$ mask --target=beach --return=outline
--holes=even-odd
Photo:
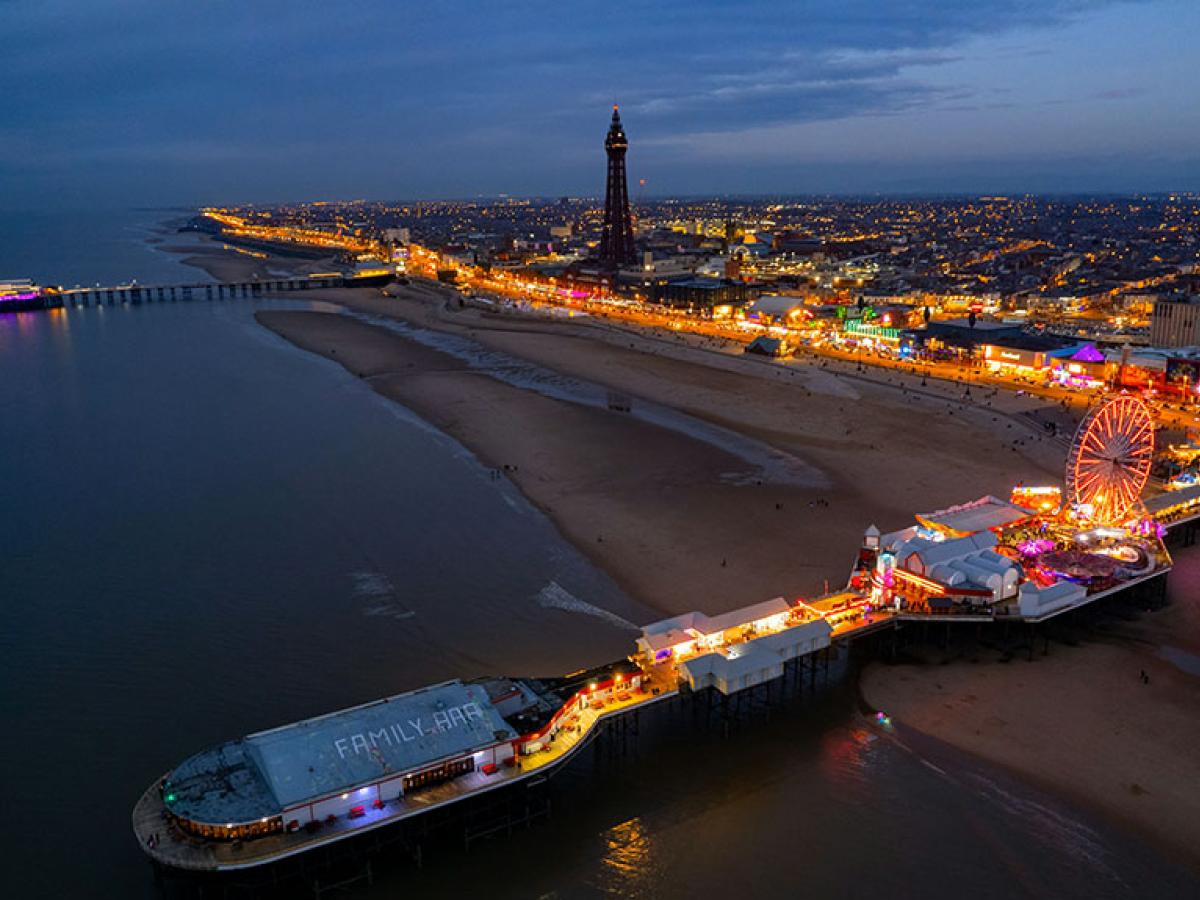
[[[301,276],[329,270],[333,264],[332,257],[311,259],[264,252],[250,248],[237,247],[212,236],[196,232],[188,232],[186,241],[180,240],[177,228],[178,222],[162,223],[157,230],[157,237],[148,240],[157,250],[181,256],[180,263],[202,270],[216,282],[241,282],[293,276]]]
[[[910,524],[913,515],[1007,490],[1015,483],[1059,483],[1066,443],[1047,438],[1034,423],[1052,412],[1033,399],[1006,394],[964,400],[957,388],[802,360],[787,366],[744,357],[702,339],[646,333],[586,319],[529,318],[464,308],[441,286],[417,281],[388,290],[322,290],[319,298],[341,305],[349,314],[276,310],[258,313],[257,321],[298,346],[336,362],[454,438],[541,509],[567,538],[636,600],[666,616],[694,609],[715,613],[773,596],[811,596],[843,584],[864,528],[873,523],[885,531]],[[862,676],[863,697],[901,723],[996,765],[1140,834],[1174,860],[1197,868],[1200,810],[1192,786],[1200,774],[1193,748],[1200,735],[1195,676],[1160,655],[1166,641],[1200,652],[1195,605],[1178,603],[1111,634],[1006,663],[993,653],[945,664],[871,665]],[[740,449],[635,415],[643,405],[653,405],[777,451],[794,465],[764,473]],[[558,395],[534,377],[523,380],[506,374],[523,367],[627,397],[633,413]],[[1200,582],[1175,576],[1175,596],[1193,597]]]
[[[458,358],[371,321],[327,312],[268,312],[258,321],[300,346],[334,360],[451,435],[520,488],[572,541],[639,601],[668,615],[695,609],[715,613],[774,596],[810,596],[843,586],[864,529],[873,522],[884,529],[907,525],[914,511],[927,511],[1005,489],[1014,482],[1049,479],[1048,467],[1011,448],[1014,423],[959,404],[905,395],[898,389],[812,369],[780,373],[747,360],[723,357],[711,366],[705,352],[684,346],[667,352],[620,345],[590,323],[523,322],[454,310],[443,291],[417,284],[393,290],[395,297],[364,290],[321,291],[319,296],[362,314],[398,319],[422,331],[457,335],[493,352],[630,397],[634,407],[647,402],[771,448],[791,461],[792,478],[759,471],[722,447],[624,413],[559,399],[484,374]],[[923,402],[931,415],[917,429],[912,423]]]
[[[1195,749],[1200,743],[1197,673],[1180,668],[1162,648],[1167,646],[1196,662],[1196,596],[1200,559],[1194,549],[1172,577],[1173,605],[1103,634],[1090,634],[1075,647],[1053,642],[1045,656],[1040,646],[1031,661],[1021,654],[1005,663],[989,650],[945,664],[869,665],[859,684],[865,700],[901,723],[1019,774],[1023,778],[1097,812],[1139,834],[1181,864],[1200,871],[1200,758]]]

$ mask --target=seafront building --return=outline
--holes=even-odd
[[[378,257],[391,267],[460,287],[468,299],[486,299],[496,310],[559,307],[636,322],[670,320],[670,326],[749,343],[762,336],[782,341],[770,355],[786,356],[801,350],[856,354],[862,361],[968,368],[990,381],[1017,380],[1048,389],[1095,393],[1106,387],[1144,392],[1146,398],[1200,403],[1200,266],[1195,235],[1200,223],[1200,205],[1193,196],[1101,202],[991,196],[955,200],[713,199],[687,200],[631,196],[626,163],[629,141],[616,106],[605,139],[606,177],[603,203],[572,197],[400,203],[315,203],[269,209],[204,209],[194,225],[242,251],[342,257],[350,263]],[[347,284],[370,284],[361,278],[342,272]]]
[[[1200,297],[1192,297],[1166,298],[1154,301],[1150,324],[1150,342],[1152,346],[1173,348],[1200,346]]]
[[[48,291],[29,279],[0,279],[0,313],[43,309],[57,304],[56,291]]]

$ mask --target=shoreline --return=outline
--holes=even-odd
[[[1186,750],[1200,735],[1186,703],[1190,677],[1144,649],[1114,648],[1105,642],[1081,648],[1057,647],[1036,669],[1024,661],[888,667],[876,662],[862,672],[858,690],[867,702],[890,713],[907,728],[1008,773],[1147,840],[1160,853],[1194,871],[1200,870],[1200,827],[1185,794],[1163,788],[1153,775],[1156,768],[1195,781]],[[855,499],[832,526],[813,521],[783,524],[778,518],[738,523],[770,548],[765,557],[783,553],[788,562],[774,571],[796,585],[799,556],[819,555],[821,532],[825,531],[826,570],[840,575],[839,587],[862,529],[874,522],[887,530],[890,515],[910,517],[914,509],[935,508],[936,489],[959,492],[947,502],[964,502],[987,491],[981,486],[961,492],[963,468],[975,484],[1011,481],[1011,469],[1045,473],[1034,478],[1054,478],[1052,443],[1033,448],[1002,444],[985,454],[969,439],[958,449],[959,469],[923,457],[915,468],[934,472],[936,477],[911,472],[913,483],[885,498],[860,496],[850,473],[856,461],[843,458],[845,443],[793,427],[770,427],[758,409],[726,409],[730,393],[796,391],[798,381],[808,400],[821,399],[820,430],[855,432],[856,424],[832,415],[837,399],[850,407],[905,396],[902,377],[894,387],[820,371],[813,364],[787,375],[756,360],[743,360],[715,349],[667,343],[670,336],[640,336],[599,321],[538,321],[450,308],[440,287],[417,283],[389,298],[367,291],[324,291],[319,298],[360,314],[393,318],[416,327],[466,336],[488,348],[650,402],[659,403],[796,453],[829,476],[828,494]],[[305,324],[258,321],[292,343],[337,362],[463,445],[483,463],[504,466],[507,458],[540,452],[548,459],[571,451],[558,434],[550,451],[497,426],[495,416],[523,419],[526,435],[573,431],[562,420],[619,415],[598,409],[563,411],[572,405],[498,382],[446,354],[408,360],[420,343],[389,332],[385,340],[330,331],[335,314],[299,313],[326,319]],[[666,570],[656,579],[628,578],[628,570],[657,562],[611,540],[594,545],[577,521],[588,509],[564,495],[552,503],[547,482],[580,477],[572,467],[533,475],[518,462],[506,475],[593,564],[610,575],[631,597],[668,615],[694,608],[710,612],[779,594],[778,590],[756,590],[753,578],[720,579],[724,572],[691,572],[661,555],[657,563]],[[1171,724],[1140,758],[1156,762],[1145,776],[1140,768],[1114,788],[1102,779],[1105,771],[1115,775],[1118,760],[1138,759],[1128,737],[1098,732],[1114,712],[1127,713],[1118,692],[1095,688],[1126,656],[1141,652],[1155,685],[1171,688],[1153,695],[1134,695],[1137,704]],[[677,490],[710,480],[719,464],[680,469],[662,466],[663,448],[628,434],[602,437],[607,448],[640,445],[634,464],[664,478],[675,477]],[[987,408],[929,398],[924,411],[964,413],[955,427],[997,436],[1020,424],[1021,407],[1005,410],[988,431]],[[609,521],[633,528],[637,509],[655,498],[624,486],[631,505]],[[948,694],[955,717],[938,716],[947,691],[931,687],[951,672],[961,689]],[[719,526],[729,523],[719,511],[689,504],[689,516]],[[678,558],[690,558],[695,546],[675,532],[664,544]],[[910,446],[937,443],[936,428],[924,428],[916,435],[901,436]],[[1098,701],[1099,706],[1075,705],[1075,714],[1053,702],[1077,695]],[[1150,631],[1172,633],[1170,614],[1178,603],[1150,622]],[[658,593],[665,578],[691,583],[686,589]],[[681,454],[691,462],[705,453],[692,441]],[[1196,622],[1184,615],[1181,624],[1197,635]],[[343,315],[358,328],[380,328]],[[781,525],[791,531],[789,541],[776,535]],[[700,354],[713,358],[711,365],[693,361]],[[477,418],[490,407],[493,422]],[[393,341],[409,345],[400,356]],[[1195,648],[1200,640],[1178,639]],[[761,373],[746,374],[756,362]],[[1019,703],[1014,716],[1006,704]],[[903,458],[903,448],[889,451]],[[616,486],[605,480],[604,492]]]
[[[1004,445],[982,424],[948,414],[925,433],[904,435],[906,411],[890,408],[886,390],[867,385],[848,391],[824,372],[799,373],[809,385],[775,384],[755,373],[721,370],[666,356],[653,356],[559,330],[469,320],[464,326],[439,322],[440,291],[419,285],[386,297],[372,290],[322,290],[312,296],[364,314],[385,316],[418,327],[467,337],[491,351],[627,395],[634,404],[649,402],[759,442],[796,458],[824,477],[824,487],[771,484],[735,458],[701,441],[608,409],[557,399],[499,380],[459,359],[405,335],[351,316],[309,312],[259,314],[259,321],[292,342],[335,361],[454,437],[485,463],[500,468],[575,546],[640,602],[671,615],[696,609],[712,613],[773,596],[816,595],[843,585],[863,530],[870,524],[899,525],[911,517],[911,510],[950,504],[985,492],[975,481],[974,462],[989,457],[1002,471],[998,483],[1038,477],[1036,466]],[[855,480],[858,469],[887,463],[898,441],[914,445],[908,480],[897,480],[890,491],[866,490]],[[511,427],[514,415],[526,419],[523,428]],[[832,439],[825,434],[831,424],[842,433]]]
[[[579,551],[637,601],[666,617],[695,608],[721,609],[722,599],[705,591],[705,579],[688,579],[674,591],[659,576],[672,539],[688,526],[671,503],[656,504],[657,513],[636,509],[646,493],[687,494],[687,501],[725,510],[732,516],[759,520],[780,512],[764,496],[809,496],[804,488],[753,486],[747,490],[763,499],[754,510],[734,511],[730,501],[744,497],[745,487],[720,482],[723,473],[746,468],[745,463],[729,453],[667,429],[598,409],[551,398],[494,380],[453,357],[340,314],[299,311],[259,311],[256,320],[292,344],[340,364],[386,398],[400,404],[462,445],[499,479],[511,482]],[[637,539],[638,532],[660,530],[669,524],[669,540]],[[631,476],[627,473],[651,456],[657,463],[650,471]],[[682,455],[690,460],[685,470],[674,471],[670,461]],[[704,485],[700,490],[688,490],[689,480]]]
[[[1186,594],[1165,607],[1103,632],[1067,633],[1074,645],[1054,641],[1045,655],[1039,650],[1031,662],[1021,655],[1002,662],[996,650],[980,646],[948,661],[931,658],[895,663],[872,661],[860,674],[859,693],[866,706],[885,711],[897,724],[1002,769],[1142,838],[1169,860],[1200,874],[1200,794],[1179,787],[1200,784],[1200,759],[1193,750],[1200,738],[1200,718],[1194,714],[1198,680],[1158,654],[1161,645],[1147,636],[1186,629],[1195,613]],[[1200,553],[1191,550],[1183,566],[1200,572]]]
[[[248,251],[223,242],[216,236],[199,231],[187,233],[188,242],[179,242],[178,224],[187,221],[185,217],[159,222],[154,236],[145,240],[151,250],[176,256],[179,263],[202,271],[215,282],[239,282],[309,274],[328,270],[333,256],[325,256],[311,259],[288,257],[276,254]]]

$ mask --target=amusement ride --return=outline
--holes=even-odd
[[[1120,522],[1138,502],[1149,478],[1154,455],[1154,423],[1150,410],[1144,402],[1130,395],[1119,395],[1090,410],[1079,425],[1068,456],[1066,471],[1066,503],[1079,517],[1101,523]]]

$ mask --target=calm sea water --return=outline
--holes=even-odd
[[[653,618],[563,542],[550,523],[453,443],[331,364],[296,350],[254,324],[250,303],[197,303],[0,315],[0,715],[6,815],[0,816],[0,896],[155,897],[152,875],[129,830],[129,810],[147,784],[187,754],[219,740],[444,679],[487,673],[557,673],[623,656],[631,647],[631,623]],[[553,824],[461,851],[433,854],[423,869],[392,866],[362,896],[608,897],[759,896],[977,896],[1191,897],[1198,884],[1144,846],[1019,783],[911,734],[883,734],[857,718],[851,691],[841,690],[729,739],[665,725],[647,728],[637,755],[613,767],[583,761],[563,774]]]
[[[0,278],[30,278],[43,285],[102,285],[107,286],[137,281],[143,284],[200,283],[212,280],[204,271],[181,263],[182,256],[156,249],[164,245],[187,246],[197,241],[196,235],[175,233],[171,225],[189,217],[195,211],[174,209],[149,210],[121,209],[106,211],[64,211],[60,210],[0,211]]]
[[[0,752],[7,815],[0,816],[1,849],[0,884],[22,885],[26,896],[138,896],[149,891],[148,870],[128,831],[131,805],[148,782],[205,744],[452,677],[504,672],[557,674],[628,653],[634,622],[652,618],[563,541],[548,521],[457,447],[335,366],[299,352],[254,323],[250,304],[197,303],[0,315],[0,719],[8,736]]]

